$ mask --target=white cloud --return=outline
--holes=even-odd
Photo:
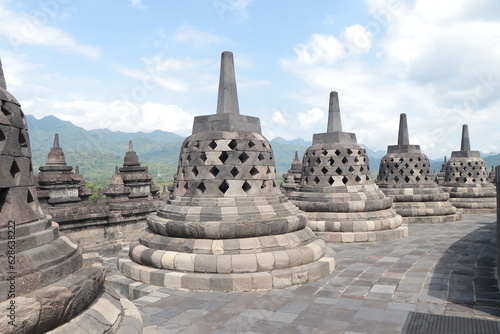
[[[294,47],[295,58],[281,60],[282,69],[297,75],[305,84],[307,88],[293,96],[307,106],[312,107],[328,103],[328,92],[336,89],[339,93],[344,131],[355,132],[360,142],[373,149],[383,149],[397,141],[397,121],[401,112],[407,112],[412,143],[421,145],[423,152],[433,157],[441,157],[459,148],[459,136],[462,123],[468,123],[472,142],[478,143],[472,148],[500,152],[500,143],[492,143],[490,134],[497,133],[498,110],[500,106],[500,69],[497,65],[500,54],[500,3],[490,0],[466,1],[446,1],[416,0],[412,2],[376,0],[366,0],[367,5],[373,17],[363,25],[357,24],[347,27],[339,37],[313,34],[308,41]],[[324,132],[323,127],[314,127],[313,132]]]
[[[23,103],[23,107],[29,106],[28,112],[38,118],[49,115],[53,115],[63,120],[69,121],[88,130],[105,128],[115,131],[135,132],[140,131],[148,132],[156,130],[160,130],[172,132],[182,135],[189,135],[191,132],[194,114],[181,108],[180,106],[147,102],[140,104],[117,100],[107,103],[99,101],[77,100],[62,102],[56,102],[48,100],[41,101],[39,100],[35,102],[29,101]],[[101,116],[106,114],[106,118]]]
[[[244,20],[248,19],[249,16],[248,11],[248,7],[253,0],[214,0],[213,5],[219,17],[219,18],[223,19],[229,16],[232,16]]]
[[[8,9],[8,2],[0,2],[0,35],[4,36],[9,42],[13,49],[22,44],[33,45],[53,46],[79,53],[91,58],[98,58],[100,55],[100,51],[96,46],[79,44],[69,35],[61,29],[48,25],[53,18],[54,13],[47,13],[41,9],[37,12],[30,15],[22,12],[16,12]]]
[[[129,0],[130,3],[132,7],[142,10],[146,10],[147,8],[142,2],[142,0]]]
[[[227,38],[218,35],[211,31],[201,31],[186,23],[184,23],[178,28],[173,37],[173,41],[177,43],[183,43],[188,44],[196,48],[204,48],[211,45],[216,44],[226,43],[229,41]]]

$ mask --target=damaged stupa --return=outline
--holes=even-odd
[[[173,288],[216,291],[245,291],[278,288],[301,284],[318,279],[330,273],[335,265],[332,251],[327,248],[324,241],[316,237],[308,227],[306,215],[297,208],[280,192],[276,182],[276,174],[273,152],[269,143],[261,134],[260,120],[255,117],[240,115],[239,110],[232,52],[222,52],[217,114],[195,117],[192,134],[183,141],[179,159],[177,178],[172,195],[156,213],[148,216],[148,228],[142,232],[138,241],[131,243],[130,249],[120,252],[118,260],[119,269],[125,276],[146,283]]]
[[[302,174],[302,164],[298,157],[298,153],[299,152],[295,151],[295,157],[292,162],[291,167],[286,174],[283,174],[283,182],[281,186],[281,190],[287,197],[290,192],[296,190],[300,182]]]
[[[46,217],[38,203],[31,160],[31,150],[25,117],[17,100],[7,90],[0,62],[0,245],[0,333],[79,333],[83,331],[95,333],[142,333],[142,322],[138,309],[128,300],[120,297],[103,283],[106,274],[104,266],[91,254],[83,255],[81,246],[68,236],[59,232],[59,225]]]
[[[369,162],[365,148],[357,143],[355,134],[342,131],[338,96],[337,92],[331,92],[330,96],[327,132],[313,135],[313,143],[304,153],[302,178],[298,190],[290,193],[289,199],[308,215],[310,227],[316,234],[325,240],[335,242],[352,242],[390,240],[407,236],[408,232],[407,226],[402,225],[402,217],[391,208],[392,198],[387,198],[370,177]]]
[[[450,195],[435,183],[435,178],[431,172],[430,162],[427,156],[421,153],[420,145],[410,145],[409,140],[407,120],[406,114],[402,113],[400,117],[398,140],[398,144],[388,146],[386,155],[381,159],[378,176],[376,182],[385,195],[393,198],[393,207],[399,215],[403,216],[403,222],[410,223],[433,223],[452,222],[460,220],[461,216],[449,200]]]
[[[462,128],[461,148],[460,151],[453,151],[451,157],[446,166],[446,172],[445,179],[442,185],[443,189],[450,194],[450,200],[455,207],[462,213],[496,213],[496,187],[488,180],[488,170],[485,161],[480,157],[480,152],[471,150],[468,125],[464,124]]]

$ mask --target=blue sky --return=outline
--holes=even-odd
[[[500,152],[500,4],[497,0],[353,0],[274,1],[252,0],[128,0],[100,1],[50,0],[28,1],[0,0],[0,53],[9,89],[22,103],[24,111],[38,118],[53,115],[87,129],[105,128],[130,132],[164,130],[186,136],[190,134],[193,116],[215,113],[220,56],[225,49],[234,53],[241,114],[261,117],[264,135],[269,139],[276,137],[311,139],[314,133],[325,132],[329,91],[338,90],[344,131],[356,133],[359,142],[374,150],[383,150],[396,143],[399,113],[407,112],[411,144],[418,144],[430,158],[439,158],[459,149],[461,124],[468,123],[472,148],[484,152]]]

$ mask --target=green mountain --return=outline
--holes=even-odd
[[[39,120],[30,115],[26,115],[29,129],[33,159],[33,165],[36,173],[39,166],[45,164],[48,153],[53,144],[54,133],[59,133],[60,145],[65,153],[67,164],[73,166],[79,165],[80,169],[86,180],[100,187],[104,187],[108,185],[114,172],[115,166],[122,166],[125,154],[128,149],[128,141],[133,139],[134,149],[138,155],[142,165],[148,166],[149,170],[158,185],[172,183],[172,177],[176,171],[180,148],[184,138],[173,133],[159,130],[147,133],[143,132],[130,133],[117,131],[111,131],[107,129],[89,130],[76,126],[70,122],[61,120],[54,116],[48,116]],[[312,143],[299,138],[291,141],[278,137],[270,141],[275,157],[278,179],[289,169],[296,150],[301,160],[305,151]],[[377,175],[381,158],[385,155],[385,151],[373,151],[367,148],[373,177]],[[500,165],[500,154],[485,157],[488,166]],[[431,160],[431,166],[437,172],[441,169],[442,160]]]

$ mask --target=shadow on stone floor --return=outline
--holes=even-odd
[[[436,265],[433,271],[433,276],[428,287],[429,295],[438,298],[445,300],[450,303],[494,316],[500,316],[500,293],[498,281],[496,275],[496,222],[489,223],[479,222],[477,229],[463,237],[447,249]]]

